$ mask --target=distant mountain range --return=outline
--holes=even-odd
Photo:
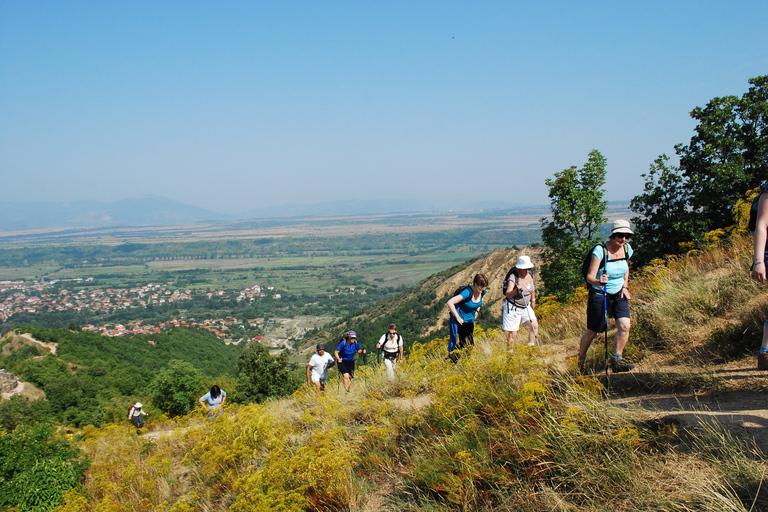
[[[447,208],[421,201],[396,199],[366,200],[358,199],[307,204],[288,204],[267,208],[259,208],[235,215],[225,214],[186,204],[159,196],[145,195],[108,203],[96,201],[54,202],[0,202],[0,231],[16,231],[70,228],[105,228],[127,226],[164,226],[210,222],[274,218],[412,213],[426,212],[513,209],[518,209],[522,206],[496,201],[460,204]],[[544,205],[531,205],[523,208],[541,209],[544,216],[549,209]]]
[[[213,221],[230,220],[234,217],[157,196],[147,195],[108,203],[96,201],[56,202],[36,202],[24,203],[0,202],[0,230],[7,231],[30,230],[52,228],[132,226],[171,225]]]

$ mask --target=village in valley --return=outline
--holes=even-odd
[[[281,299],[283,295],[272,286],[253,285],[240,291],[175,289],[170,281],[164,285],[151,283],[129,288],[108,288],[84,289],[77,285],[93,283],[94,279],[90,277],[64,280],[12,280],[0,281],[0,321],[5,321],[17,313],[60,312],[69,311],[107,314],[122,310],[144,309],[150,306],[168,305],[196,299],[218,299],[250,302],[262,298]],[[262,341],[265,334],[264,318],[238,318],[232,317],[197,319],[179,315],[180,317],[154,323],[139,319],[121,323],[89,324],[81,326],[82,330],[98,332],[105,336],[115,337],[158,333],[164,330],[178,327],[206,329],[227,343],[237,344],[243,341]],[[271,319],[272,328],[271,345],[289,348],[288,340],[301,339],[318,322],[303,323],[286,319]],[[290,327],[283,327],[287,323],[291,323]]]

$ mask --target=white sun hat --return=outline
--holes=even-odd
[[[530,257],[526,255],[523,255],[519,257],[517,262],[515,266],[518,269],[530,269],[534,267],[533,263],[531,261]]]

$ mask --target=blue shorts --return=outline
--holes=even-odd
[[[606,326],[604,307],[604,296],[602,292],[598,292],[594,290],[589,291],[587,314],[587,328],[595,332],[600,333],[605,332]],[[618,294],[607,294],[607,306],[608,316],[615,319],[624,318],[630,318],[630,313],[627,299],[621,297],[621,291]]]

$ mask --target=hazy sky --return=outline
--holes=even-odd
[[[96,2],[0,0],[0,184],[3,200],[44,201],[91,199],[111,201],[142,194],[155,194],[217,211],[234,212],[287,203],[314,203],[328,200],[402,198],[448,205],[487,200],[523,204],[548,204],[545,178],[572,165],[583,166],[591,149],[599,149],[608,160],[607,199],[628,199],[639,193],[649,164],[661,153],[673,154],[675,143],[689,142],[694,124],[687,112],[714,97],[746,92],[749,78],[768,73],[768,2],[760,1],[453,2],[447,1]]]

